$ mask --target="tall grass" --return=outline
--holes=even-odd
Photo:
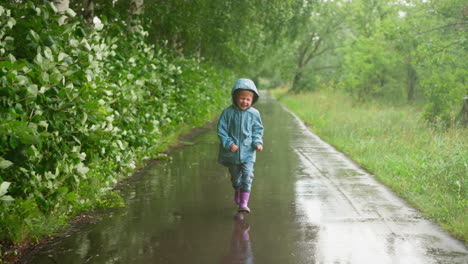
[[[271,93],[301,118],[306,124],[310,125],[312,131],[350,157],[373,174],[380,181],[421,211],[425,216],[435,221],[452,234],[467,243],[468,239],[467,181],[468,171],[468,129],[438,129],[427,126],[422,119],[422,110],[412,106],[392,107],[376,103],[357,104],[343,94],[323,91],[294,95],[287,94],[285,89],[277,89]]]

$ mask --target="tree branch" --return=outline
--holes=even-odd
[[[315,31],[313,34],[311,34],[310,40],[303,46],[305,46],[300,55],[299,58],[298,64],[299,68],[308,63],[306,63],[305,64],[303,60],[309,48],[309,43],[312,43],[313,40],[316,35]]]
[[[317,70],[317,71],[321,70],[330,69],[336,69],[340,67],[338,66],[324,66],[320,67],[314,67],[313,70]]]
[[[332,50],[336,48],[334,47],[328,47],[326,48],[325,48],[319,52],[315,54],[311,54],[306,61],[306,64],[309,63],[309,62],[311,59],[319,56],[330,50]]]
[[[305,65],[307,65],[313,57],[316,57],[316,53],[319,48],[322,41],[322,38],[321,38],[315,43],[313,51],[309,54],[304,64]]]
[[[424,34],[434,31],[439,30],[444,28],[453,26],[460,25],[468,24],[468,22],[462,22],[458,23],[455,23],[449,24],[435,28],[421,32],[415,34],[418,35]]]

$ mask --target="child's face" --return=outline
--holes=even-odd
[[[253,93],[249,91],[240,91],[235,98],[237,106],[242,110],[246,110],[247,109],[252,105],[253,99]]]

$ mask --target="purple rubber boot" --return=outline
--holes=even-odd
[[[235,189],[234,200],[234,202],[238,205],[240,205],[240,189]]]
[[[243,212],[250,213],[250,210],[248,206],[247,207],[248,203],[250,194],[250,192],[241,192],[240,195],[240,202],[238,212]]]

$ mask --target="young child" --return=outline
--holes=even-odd
[[[263,151],[263,143],[262,139],[263,133],[263,127],[259,111],[251,106],[257,101],[259,97],[257,89],[253,81],[249,79],[238,79],[233,87],[231,95],[233,104],[224,109],[219,120],[217,130],[220,141],[219,162],[228,168],[231,176],[232,185],[235,190],[234,195],[234,201],[239,207],[238,211],[250,213],[248,205],[250,194],[252,181],[254,177],[254,164],[256,157],[256,151]]]

